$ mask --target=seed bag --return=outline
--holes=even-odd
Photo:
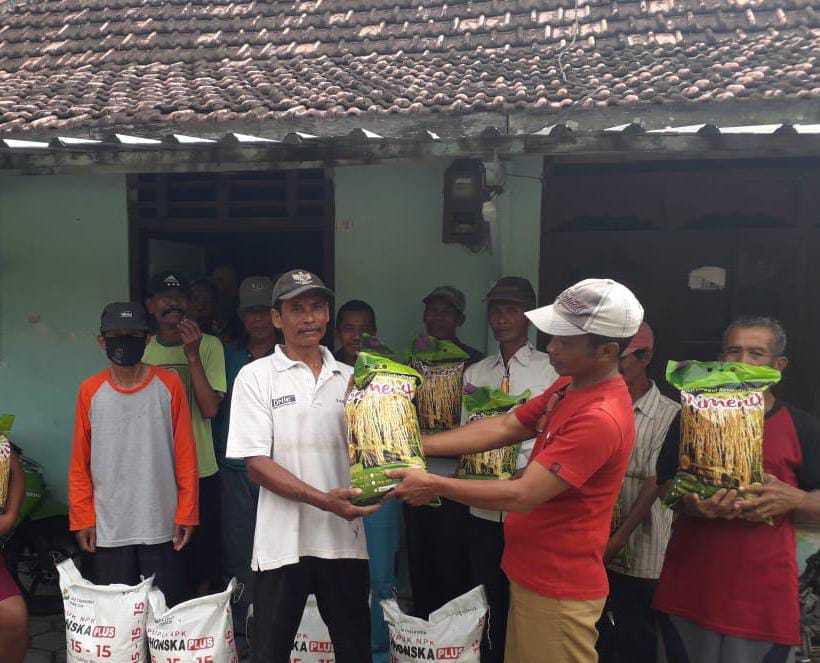
[[[610,561],[610,565],[614,566],[623,571],[630,571],[632,566],[632,554],[629,547],[628,541],[613,557]],[[611,524],[611,534],[614,534],[623,522],[626,516],[623,497],[620,493],[613,509]]]
[[[362,490],[362,494],[352,500],[355,505],[366,505],[376,503],[400,481],[384,476],[385,470],[413,467],[424,469],[425,463],[422,450],[420,429],[413,400],[421,380],[419,373],[396,359],[386,348],[361,350],[354,367],[353,384],[345,399],[345,411],[347,423],[352,487]]]
[[[669,362],[666,373],[667,381],[681,391],[681,436],[679,448],[679,469],[664,502],[671,507],[686,493],[696,493],[706,500],[721,488],[741,490],[751,484],[762,482],[763,474],[762,452],[765,409],[763,391],[780,381],[780,372],[770,367],[733,363],[688,361],[684,362]]]
[[[388,599],[381,602],[390,635],[391,663],[415,663],[419,661],[453,661],[459,663],[479,663],[481,641],[488,607],[484,586],[479,586],[452,600],[430,614],[428,620],[410,616],[402,612],[395,599]]]
[[[10,480],[11,460],[11,456],[13,452],[11,443],[6,436],[0,433],[0,514],[4,511],[7,502]]]
[[[334,663],[334,650],[328,629],[319,612],[315,595],[311,594],[308,598],[298,630],[294,640],[290,663]]]
[[[460,456],[456,477],[467,479],[511,479],[517,470],[517,460],[520,444],[515,444],[497,449]],[[466,412],[468,422],[505,413],[529,399],[531,392],[528,390],[518,395],[509,395],[500,390],[483,387],[469,389],[465,386],[465,394],[463,398],[463,405]]]
[[[4,414],[0,416],[0,514],[4,511],[6,504],[10,482],[11,456],[14,450],[10,441],[7,436],[11,429],[14,419],[14,415]]]
[[[422,430],[429,431],[455,429],[460,423],[462,389],[464,368],[469,355],[452,342],[436,339],[428,335],[422,335],[414,340],[410,355],[410,365],[421,374],[423,381],[418,393],[417,404],[419,422]]]
[[[152,588],[148,595],[149,611],[146,630],[151,661],[172,661],[176,663],[238,663],[234,637],[231,607],[231,597],[237,581],[232,579],[224,592],[191,599],[168,609],[162,591],[157,588]]]
[[[82,578],[72,559],[57,564],[60,588],[63,595],[67,651],[67,663],[146,663],[145,631],[147,615],[148,594],[153,581],[153,576],[134,586],[120,584],[96,585]]]

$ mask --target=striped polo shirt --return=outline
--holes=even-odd
[[[656,463],[668,431],[679,410],[679,404],[663,395],[653,382],[650,390],[633,404],[636,428],[636,440],[627,470],[620,496],[624,515],[628,514],[638,497],[646,478],[656,475]],[[628,569],[614,561],[609,564],[608,569],[622,574],[645,579],[659,579],[666,549],[671,533],[673,513],[657,499],[644,520],[635,528],[627,543]]]

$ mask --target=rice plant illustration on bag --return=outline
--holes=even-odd
[[[663,503],[672,506],[687,493],[695,493],[706,500],[721,489],[736,489],[742,494],[744,488],[763,481],[763,438],[765,413],[764,392],[780,380],[780,372],[770,367],[721,362],[675,361],[668,363],[666,374],[667,381],[681,391],[681,436],[679,448],[679,469]]]

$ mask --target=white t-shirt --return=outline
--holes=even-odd
[[[464,384],[476,387],[499,388],[504,377],[509,370],[509,394],[517,395],[529,389],[531,393],[530,398],[540,395],[559,377],[550,364],[548,355],[535,349],[529,341],[517,351],[510,360],[506,369],[500,353],[489,357],[469,367],[464,373]],[[519,470],[527,466],[534,444],[534,438],[521,443],[517,466]],[[499,522],[503,520],[502,512],[480,509],[471,506],[470,511],[472,515],[485,519]],[[462,423],[466,422],[466,411],[462,410]]]
[[[343,403],[352,368],[336,361],[328,350],[322,346],[323,368],[317,380],[306,363],[290,360],[279,345],[273,354],[250,363],[241,369],[234,384],[226,456],[240,459],[266,455],[310,486],[323,491],[351,486]],[[261,486],[258,505],[252,562],[253,570],[271,570],[298,562],[301,557],[310,556],[328,559],[350,558],[367,559],[365,532],[361,518],[350,522],[309,505],[281,497]]]

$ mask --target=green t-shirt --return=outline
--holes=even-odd
[[[196,440],[199,475],[203,478],[215,474],[218,470],[214,449],[211,421],[203,418],[193,392],[189,365],[181,345],[166,346],[158,342],[154,336],[147,345],[143,360],[147,364],[165,367],[178,373],[185,387],[191,412],[193,432]],[[202,364],[209,383],[214,390],[224,394],[226,390],[226,376],[223,346],[219,339],[207,334],[203,334],[199,351]]]

